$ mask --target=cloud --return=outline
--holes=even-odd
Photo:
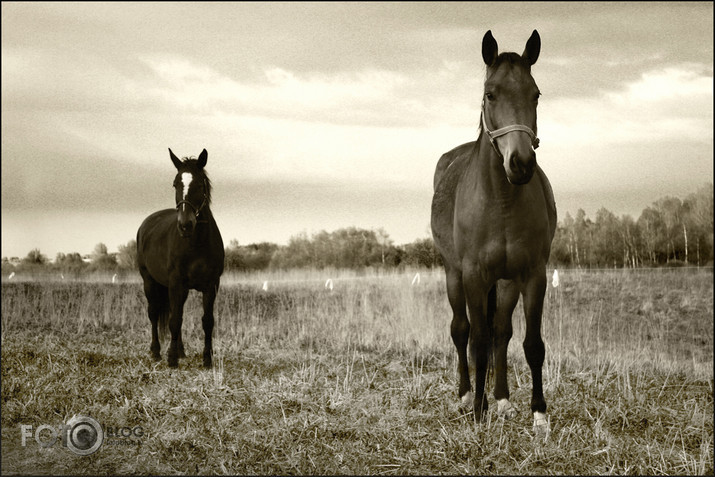
[[[708,95],[712,96],[713,81],[712,68],[708,68],[704,65],[690,64],[675,66],[670,66],[657,70],[643,73],[640,80],[627,85],[624,92],[607,93],[608,98],[615,103],[623,105],[633,102],[650,103],[675,99],[692,100],[699,101]]]
[[[675,141],[693,141],[712,145],[713,115],[713,84],[712,67],[695,64],[683,64],[646,71],[635,81],[629,82],[617,89],[602,92],[596,96],[555,98],[552,102],[545,98],[539,112],[540,116],[539,125],[543,140],[557,141],[565,145],[582,146],[586,145],[593,146],[607,142],[619,144],[644,142]]]
[[[156,79],[150,93],[177,107],[235,113],[275,115],[279,114],[283,117],[314,117],[338,110],[347,112],[357,109],[363,109],[370,105],[387,101],[395,95],[395,91],[409,80],[401,74],[387,71],[369,70],[352,73],[324,74],[300,74],[278,67],[266,68],[252,82],[235,80],[203,65],[198,65],[185,59],[145,59],[146,64],[155,72]]]
[[[432,70],[416,72],[369,68],[346,72],[299,72],[276,66],[268,67],[256,71],[252,78],[240,80],[184,58],[154,58],[141,59],[153,71],[153,78],[137,80],[131,89],[139,95],[146,94],[149,101],[160,101],[165,107],[206,114],[227,114],[245,116],[261,116],[336,124],[387,126],[425,126],[436,123],[450,122],[459,123],[467,115],[474,117],[473,107],[455,100],[455,94],[472,92],[476,84],[473,76],[465,73],[463,62],[445,61]]]

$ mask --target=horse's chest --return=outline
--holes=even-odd
[[[188,263],[186,267],[186,275],[190,281],[203,281],[209,278],[210,270],[206,260],[193,260]]]
[[[188,288],[200,290],[206,288],[207,283],[212,283],[218,278],[219,274],[213,261],[205,257],[200,256],[193,258],[184,258],[173,265],[177,273],[172,274],[177,277],[182,277],[182,281]]]
[[[530,237],[525,234],[517,233],[509,234],[501,230],[496,230],[482,240],[475,241],[480,245],[474,249],[475,253],[469,259],[477,262],[482,268],[497,271],[497,274],[507,277],[521,270],[528,269],[532,263],[538,260],[534,251],[539,249],[534,242],[535,237]]]
[[[465,260],[502,278],[508,278],[529,269],[548,258],[544,256],[544,250],[549,250],[544,245],[547,238],[547,223],[537,210],[531,211],[528,203],[522,209],[510,208],[506,210],[500,203],[493,203],[477,209],[471,214],[466,215],[458,226],[458,230],[455,236],[458,253]],[[520,211],[516,214],[510,213],[511,209]]]

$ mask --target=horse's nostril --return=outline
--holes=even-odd
[[[192,227],[192,224],[189,222],[184,223],[180,222],[178,224],[179,231],[183,233],[190,232]]]
[[[510,160],[510,167],[512,171],[519,174],[523,173],[524,168],[520,161],[514,156],[512,156]]]

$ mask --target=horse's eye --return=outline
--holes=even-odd
[[[485,95],[488,100],[490,101],[494,100],[494,96],[491,92],[487,92]]]

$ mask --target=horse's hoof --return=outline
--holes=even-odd
[[[534,412],[534,421],[533,430],[537,436],[548,436],[550,429],[550,424],[546,413]]]
[[[156,352],[150,352],[151,356],[154,361],[159,361],[161,360],[161,356],[160,353]]]
[[[517,414],[517,410],[511,403],[508,399],[501,399],[497,401],[497,415],[502,416],[506,419],[510,419],[514,418]]]
[[[186,355],[184,349],[180,349],[178,352],[178,358],[182,358],[180,359],[186,358]]]
[[[178,358],[174,356],[171,357],[167,359],[169,360],[167,361],[169,369],[170,368],[178,368]]]
[[[458,403],[457,407],[460,414],[468,414],[473,411],[474,397],[472,391],[469,391],[461,397],[461,401]]]

